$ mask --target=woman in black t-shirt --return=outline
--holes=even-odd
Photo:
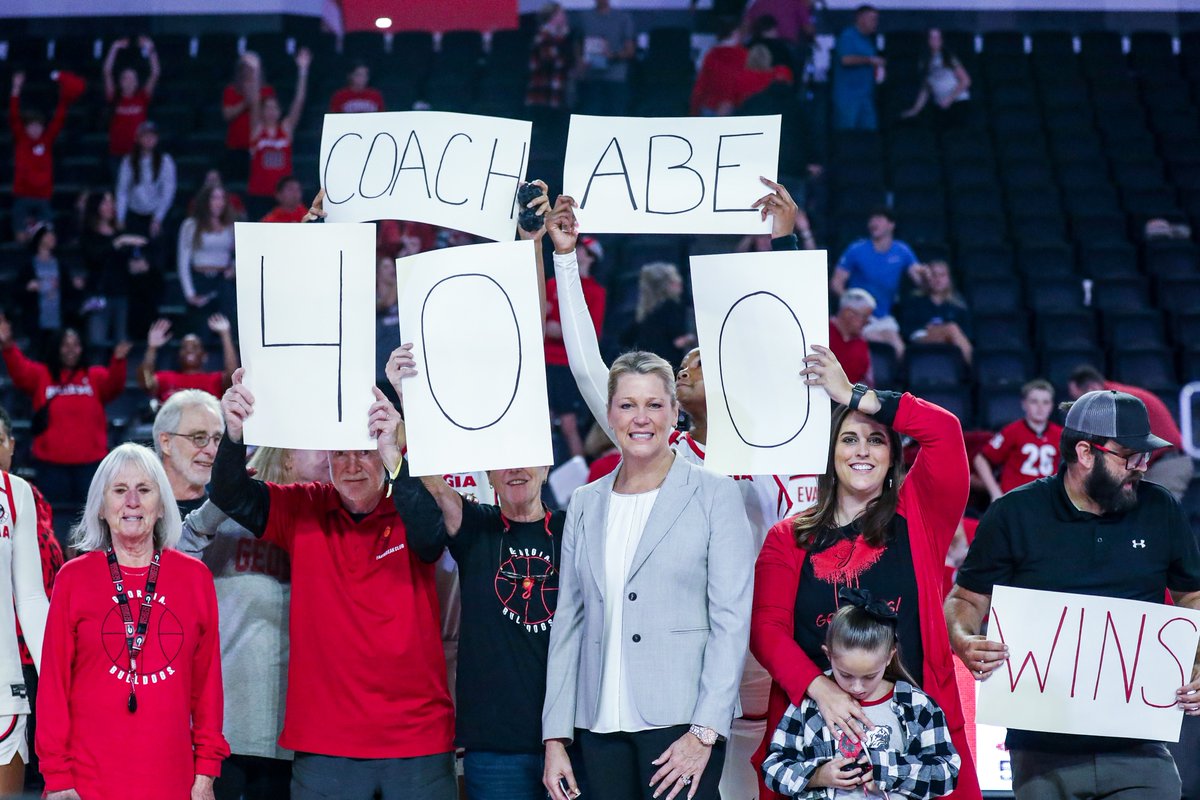
[[[541,715],[545,689],[550,631],[557,603],[561,542],[566,512],[547,510],[540,498],[548,467],[523,467],[488,471],[499,505],[479,504],[465,500],[439,476],[409,477],[406,461],[393,487],[393,502],[405,525],[408,544],[425,563],[435,563],[447,547],[459,568],[461,593],[461,616],[456,687],[456,746],[466,749],[464,764],[467,794],[474,800],[487,800],[502,791],[505,798],[544,799]],[[403,345],[392,353],[387,364],[387,376],[399,394],[400,378],[416,374],[410,349]]]

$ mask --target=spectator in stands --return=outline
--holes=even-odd
[[[766,736],[756,758],[760,764],[776,724],[790,702],[807,696],[817,704],[830,734],[858,741],[873,724],[859,702],[823,673],[830,665],[822,646],[830,615],[838,610],[838,587],[864,588],[898,610],[897,630],[903,643],[902,662],[909,673],[923,675],[922,687],[945,711],[952,741],[963,760],[956,796],[978,800],[980,792],[967,741],[954,664],[941,607],[945,556],[960,521],[969,494],[969,472],[960,424],[951,412],[911,395],[852,386],[830,350],[815,345],[802,373],[810,385],[822,386],[838,406],[831,425],[826,474],[819,476],[816,504],[806,513],[779,522],[769,532],[756,566],[750,650],[774,677]],[[906,475],[900,436],[909,435],[920,443],[920,454]]]
[[[205,317],[219,312],[228,318],[236,314],[236,297],[233,283],[235,271],[234,212],[227,200],[225,190],[218,185],[202,187],[193,203],[194,211],[182,224],[179,231],[177,261],[180,287],[191,311],[189,328],[197,330]]]
[[[28,749],[24,782],[25,791],[39,794],[44,785],[38,767],[34,738],[36,727],[36,700],[38,680],[38,671],[18,620],[16,627],[24,680],[30,711],[26,718],[26,745]],[[55,579],[64,562],[63,550],[56,537],[53,526],[52,508],[35,485],[26,482],[32,492],[36,515],[36,527],[43,585],[47,598],[50,597]],[[0,405],[0,472],[8,473],[12,471],[15,444],[11,418],[6,410]],[[0,771],[0,782],[4,781],[1,769]],[[18,794],[18,789],[9,793]]]
[[[746,45],[748,49],[759,44],[767,48],[771,56],[772,67],[786,66],[794,76],[797,72],[797,64],[803,65],[803,60],[798,61],[797,56],[801,48],[797,41],[784,38],[780,31],[779,23],[775,16],[763,13],[750,18],[749,13],[743,23],[743,28],[750,34]],[[809,38],[801,34],[803,39]]]
[[[273,223],[297,223],[303,221],[304,216],[308,213],[308,207],[303,201],[303,192],[300,180],[291,174],[280,179],[276,185],[275,196],[276,206],[262,218],[260,222]]]
[[[887,343],[894,348],[899,358],[903,358],[905,348],[900,333],[900,327],[892,311],[902,277],[907,273],[917,286],[924,286],[926,269],[907,244],[894,238],[895,219],[892,211],[884,206],[871,211],[868,220],[869,238],[860,239],[851,244],[841,256],[830,280],[831,294],[839,297],[848,288],[862,288],[868,291],[876,301],[875,312],[863,332],[866,340]]]
[[[182,518],[201,506],[207,498],[207,487],[210,481],[213,463],[219,443],[224,433],[224,422],[218,399],[208,392],[196,389],[183,389],[171,396],[158,410],[153,425],[154,448],[162,463]]]
[[[222,673],[224,680],[225,721],[224,732],[233,754],[224,762],[214,788],[216,800],[274,800],[288,797],[293,754],[276,744],[283,724],[283,701],[286,694],[289,640],[288,636],[291,565],[285,550],[261,540],[229,518],[210,501],[184,517],[180,550],[203,560],[214,575],[220,621]],[[258,447],[247,465],[256,480],[282,485],[330,482],[328,452]]]
[[[844,29],[838,37],[834,55],[833,84],[833,125],[836,130],[878,130],[878,125],[875,98],[875,84],[882,81],[886,61],[878,52],[874,40],[878,28],[879,12],[873,5],[861,5],[855,11],[854,24]]]
[[[130,301],[130,321],[134,330],[144,329],[157,313],[158,300],[162,291],[162,271],[165,263],[163,223],[173,204],[176,191],[176,166],[171,156],[158,151],[159,136],[157,126],[150,120],[139,125],[135,150],[122,160],[118,173],[116,196],[117,227],[123,231],[146,237],[147,243],[141,250],[150,270],[141,273],[132,281]]]
[[[691,115],[716,116],[730,115],[741,100],[739,78],[745,67],[748,52],[742,41],[743,35],[741,27],[731,20],[724,20],[718,34],[718,42],[704,54],[691,94],[690,111]]]
[[[12,197],[12,219],[14,235],[18,242],[25,243],[39,225],[52,223],[53,214],[50,202],[54,188],[53,159],[53,146],[63,127],[68,107],[83,93],[85,86],[83,79],[64,71],[57,73],[59,99],[53,115],[48,124],[41,113],[33,111],[22,113],[20,98],[25,81],[25,72],[13,72],[9,105],[9,122],[12,133],[14,151]]]
[[[970,310],[954,286],[949,266],[944,260],[934,260],[929,263],[923,273],[924,290],[905,299],[901,309],[901,331],[911,343],[951,344],[958,348],[965,363],[969,365],[972,361],[973,349],[971,341],[973,330]]]
[[[540,26],[531,45],[528,84],[525,102],[527,106],[561,109],[567,108],[570,97],[571,68],[573,64],[573,47],[567,14],[559,2],[548,2],[539,12]]]
[[[584,446],[579,429],[579,415],[586,415],[587,410],[571,372],[565,344],[558,295],[557,278],[550,278],[546,284],[545,353],[549,402],[552,414],[556,416],[560,429],[572,456],[584,454]],[[594,237],[583,237],[575,249],[577,259],[579,282],[586,304],[589,317],[597,339],[601,336],[607,297],[605,288],[590,275],[594,265],[603,260],[603,246]]]
[[[844,291],[839,300],[838,313],[830,318],[829,338],[831,350],[852,383],[865,383],[870,386],[874,384],[869,346],[862,334],[876,306],[875,300],[866,290],[855,288]]]
[[[187,208],[187,216],[195,215],[196,202],[200,192],[206,189],[219,188],[225,191],[226,201],[232,210],[234,219],[238,221],[246,221],[247,217],[244,203],[239,195],[228,190],[219,170],[210,168],[205,174],[204,179],[196,194],[189,200]]]
[[[367,421],[379,449],[330,452],[331,483],[284,486],[254,482],[245,472],[244,420],[254,413],[254,398],[242,383],[240,369],[222,401],[227,430],[214,461],[212,503],[256,536],[285,549],[290,555],[294,579],[290,615],[290,655],[286,719],[279,745],[297,751],[293,767],[292,798],[369,797],[384,786],[391,796],[443,800],[457,799],[453,745],[454,709],[448,692],[433,565],[423,564],[408,545],[404,524],[387,498],[388,476],[400,466],[401,454],[396,438],[399,415],[377,387]]]
[[[149,37],[143,36],[137,38],[137,45],[149,66],[149,73],[144,84],[139,85],[138,71],[130,65],[121,69],[118,80],[114,81],[114,67],[119,54],[131,46],[130,38],[117,39],[111,45],[103,65],[103,72],[106,100],[110,107],[109,142],[109,154],[115,163],[134,151],[140,127],[147,119],[148,107],[153,97],[160,74],[160,66],[154,43]]]
[[[743,19],[744,26],[751,31],[753,36],[758,36],[773,30],[776,38],[794,46],[800,45],[812,38],[815,33],[815,27],[812,17],[812,0],[754,0],[746,10]]]
[[[43,332],[64,327],[68,319],[74,321],[79,293],[85,288],[85,276],[80,272],[69,273],[57,258],[58,236],[51,225],[43,225],[36,229],[29,242],[31,256],[25,263],[19,280],[30,295],[27,309],[33,308],[34,329]],[[26,318],[31,319],[27,312]]]
[[[1153,393],[1141,388],[1106,379],[1098,370],[1090,365],[1080,365],[1071,373],[1068,383],[1068,391],[1073,400],[1090,391],[1105,390],[1121,392],[1134,396],[1144,404],[1149,415],[1151,431],[1154,435],[1167,442],[1168,446],[1155,450],[1151,457],[1144,479],[1162,486],[1182,502],[1194,472],[1193,462],[1184,450],[1181,432],[1171,412],[1163,401]]]
[[[397,276],[395,259],[384,256],[377,259],[376,288],[376,344],[377,382],[388,382],[384,370],[392,352],[401,345],[399,325]]]
[[[59,799],[127,796],[134,786],[146,796],[213,800],[212,783],[230,749],[222,736],[222,696],[217,604],[211,574],[202,564],[177,552],[181,521],[163,468],[148,448],[126,442],[111,452],[98,468],[74,537],[82,556],[70,562],[59,575],[47,623],[38,709],[39,723],[37,742],[48,798]],[[144,623],[144,637],[104,636],[113,623],[116,605],[115,630]],[[130,749],[135,740],[138,754],[136,775],[131,774]],[[109,649],[110,638],[121,644]]]
[[[736,106],[740,108],[748,99],[764,91],[773,84],[780,83],[791,86],[793,76],[790,68],[783,66],[773,66],[771,52],[766,45],[760,43],[749,47],[744,68],[737,78],[738,89]]]
[[[248,51],[238,57],[233,82],[225,87],[222,97],[222,114],[227,126],[226,143],[226,155],[221,171],[229,180],[238,181],[245,180],[249,172],[249,162],[246,155],[250,148],[251,140],[250,97],[257,97],[260,102],[275,96],[275,89],[263,79],[260,59],[256,53]]]
[[[1021,393],[1023,417],[1003,427],[974,458],[974,468],[993,501],[1014,488],[1044,477],[1054,476],[1058,468],[1058,448],[1063,428],[1049,419],[1053,409],[1054,390],[1052,385],[1044,379],[1035,379],[1022,386]],[[996,480],[995,469],[1000,469],[1000,481]]]
[[[91,194],[86,200],[81,248],[87,279],[88,298],[83,309],[88,316],[88,339],[93,346],[101,346],[128,339],[131,294],[136,294],[140,302],[150,302],[151,293],[146,286],[150,268],[144,252],[149,240],[145,236],[129,233],[120,233],[116,223],[116,205],[112,193],[105,191]]]
[[[575,60],[579,74],[580,112],[586,114],[619,115],[626,113],[629,95],[629,65],[635,57],[635,30],[632,17],[627,12],[612,10],[611,0],[596,0],[594,10],[579,11],[577,28],[580,33],[580,49]]]
[[[130,342],[120,342],[114,349],[109,365],[87,367],[82,364],[83,344],[77,332],[68,328],[49,341],[43,362],[33,361],[25,356],[15,344],[10,323],[0,315],[0,351],[15,388],[30,396],[34,414],[31,427],[32,447],[40,486],[52,504],[62,501],[71,505],[82,505],[97,465],[108,451],[107,419],[104,406],[124,391],[127,364],[126,358],[131,347]]]
[[[201,338],[193,333],[185,335],[179,345],[178,370],[157,370],[158,351],[171,340],[171,323],[165,319],[159,319],[150,327],[145,354],[139,370],[139,384],[149,395],[160,403],[164,403],[177,392],[190,389],[201,390],[219,398],[230,384],[232,375],[238,366],[238,355],[234,344],[229,320],[221,314],[214,314],[207,319],[207,328],[221,340],[224,371],[205,371],[207,354]]]
[[[370,86],[370,68],[363,62],[359,61],[354,63],[347,76],[347,85],[337,90],[331,98],[329,111],[333,113],[366,113],[381,112],[385,110],[384,98],[379,90]]]
[[[689,326],[688,310],[682,301],[683,281],[678,269],[673,263],[654,262],[641,267],[639,284],[639,298],[634,321],[621,333],[620,341],[623,348],[642,350],[656,354],[673,364],[681,363],[685,353],[695,345],[695,337]]]
[[[280,180],[292,174],[292,154],[294,135],[305,101],[311,56],[308,48],[302,48],[296,56],[297,82],[294,97],[286,115],[281,117],[281,107],[275,95],[258,102],[253,100],[250,104],[251,131],[250,136],[250,174],[247,186],[247,204],[251,219],[260,218],[268,212]]]
[[[904,118],[914,118],[926,109],[933,118],[933,125],[940,130],[961,126],[965,120],[969,107],[971,79],[961,62],[952,52],[944,49],[941,29],[933,28],[928,31],[928,46],[919,64],[918,70],[922,83],[912,106],[900,115]]]

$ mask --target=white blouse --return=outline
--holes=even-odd
[[[625,669],[623,653],[624,641],[622,634],[623,612],[626,579],[659,490],[655,489],[644,493],[629,495],[612,492],[609,501],[605,541],[604,575],[605,619],[603,642],[603,659],[598,716],[591,730],[596,733],[631,732],[657,727],[646,723],[638,712],[623,674]]]

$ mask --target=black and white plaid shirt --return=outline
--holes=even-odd
[[[944,713],[931,698],[907,682],[897,680],[890,706],[900,723],[903,751],[868,750],[872,763],[874,784],[885,793],[921,800],[943,796],[954,790],[961,760],[951,741]],[[775,731],[762,769],[767,787],[787,797],[799,800],[832,800],[836,795],[832,788],[806,788],[816,770],[836,755],[834,738],[821,716],[815,702],[805,697],[800,706],[790,705]]]

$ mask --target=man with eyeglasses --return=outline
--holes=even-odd
[[[952,647],[979,681],[1004,665],[1009,654],[1003,644],[987,641],[981,633],[995,584],[1162,603],[1167,591],[1176,605],[1200,609],[1200,549],[1178,501],[1162,486],[1143,480],[1152,452],[1169,444],[1152,433],[1146,407],[1140,399],[1124,392],[1105,390],[1086,393],[1068,407],[1060,448],[1064,461],[1057,474],[1026,484],[995,500],[981,521],[976,537],[944,606]],[[1010,730],[1006,739],[1011,754],[1014,792],[1017,800],[1119,796],[1123,800],[1156,800],[1180,797],[1181,781],[1174,760],[1163,742]],[[1192,681],[1176,691],[1177,704],[1188,716],[1200,716],[1200,681],[1193,666]]]
[[[173,394],[159,409],[153,425],[153,437],[155,449],[162,462],[182,517],[200,507],[205,501],[217,450],[226,428],[218,399],[204,390],[184,389]]]

